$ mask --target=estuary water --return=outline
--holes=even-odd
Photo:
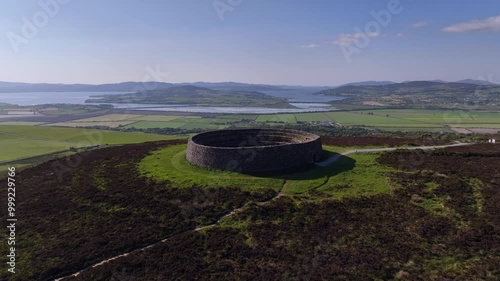
[[[253,113],[257,114],[274,113],[289,113],[328,111],[335,110],[336,108],[325,102],[342,99],[341,98],[315,95],[307,91],[292,89],[294,90],[268,91],[262,91],[267,94],[278,97],[287,98],[290,104],[297,108],[277,108],[255,107],[215,107],[193,106],[182,104],[112,104],[115,108],[131,110],[166,111],[181,112],[210,113]],[[91,96],[107,94],[122,94],[126,92],[29,92],[25,93],[0,93],[0,103],[4,103],[15,104],[23,106],[30,106],[44,104],[53,104],[57,103],[74,104],[84,104]]]

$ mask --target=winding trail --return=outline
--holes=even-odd
[[[235,209],[219,218],[215,223],[209,225],[196,227],[195,229],[189,230],[176,234],[171,235],[164,239],[144,247],[133,250],[101,261],[85,268],[75,273],[55,279],[54,281],[60,281],[72,277],[76,277],[86,270],[104,265],[110,262],[137,252],[143,251],[163,243],[177,236],[191,232],[198,232],[213,227],[226,218],[240,213],[247,209],[246,205]],[[474,143],[466,143],[456,142],[455,144],[445,145],[429,146],[407,147],[400,147],[360,149],[350,150],[337,154],[321,162],[315,164],[321,167],[325,167],[332,164],[337,161],[343,156],[355,153],[366,153],[377,152],[392,151],[400,149],[409,150],[416,150],[418,149],[427,150],[459,146],[470,145]],[[283,186],[275,196],[265,201],[257,202],[257,205],[262,206],[266,205],[276,200],[281,197],[286,196],[282,191],[288,181],[284,180]]]
[[[341,153],[335,155],[330,158],[325,160],[321,162],[317,162],[316,165],[323,167],[325,167],[337,161],[340,157],[355,153],[362,153],[379,152],[401,150],[401,149],[406,150],[426,150],[443,148],[469,145],[473,143],[466,143],[456,142],[455,144],[445,145],[428,146],[406,147],[373,148],[367,149],[358,149],[345,151]]]

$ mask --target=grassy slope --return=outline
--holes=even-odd
[[[281,189],[283,183],[283,179],[262,178],[235,173],[215,171],[208,170],[196,167],[187,162],[185,155],[186,145],[172,146],[156,151],[149,156],[145,158],[140,162],[139,167],[143,174],[153,178],[160,182],[165,181],[173,182],[177,187],[192,187],[193,185],[208,186],[231,187],[237,187],[249,190],[264,188],[271,188],[277,191]]]
[[[28,157],[34,157],[47,154],[69,150],[72,147],[78,148],[95,145],[109,145],[133,143],[139,143],[143,142],[178,138],[178,136],[172,136],[138,133],[132,133],[111,131],[73,128],[48,127],[32,126],[0,125],[0,145],[4,151],[0,156],[0,161],[11,161]],[[3,170],[4,167],[0,166]]]

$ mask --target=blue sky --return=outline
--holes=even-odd
[[[385,0],[303,0],[152,0],[148,1],[116,0],[52,0],[30,1],[5,0],[0,2],[0,81],[66,83],[100,83],[149,80],[148,69],[158,69],[169,75],[160,75],[164,82],[231,81],[254,83],[302,85],[336,85],[348,82],[368,80],[390,80],[394,81],[439,79],[448,80],[488,78],[500,82],[500,2],[496,0],[469,1]],[[391,16],[377,20],[374,14]]]

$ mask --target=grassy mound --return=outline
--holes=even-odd
[[[269,188],[290,195],[305,194],[314,190],[318,190],[332,195],[338,198],[391,192],[395,187],[389,180],[386,174],[394,169],[376,164],[377,153],[352,154],[348,156],[341,156],[339,160],[325,167],[313,165],[300,170],[269,174],[249,175],[224,171],[211,170],[198,167],[189,163],[185,158],[186,150],[186,145],[171,146],[155,151],[150,155],[141,160],[139,164],[139,169],[143,175],[159,182],[170,182],[177,187],[206,186],[237,187],[244,190],[256,190],[264,188]],[[324,146],[324,159],[334,157],[338,151],[346,151],[345,147]]]

